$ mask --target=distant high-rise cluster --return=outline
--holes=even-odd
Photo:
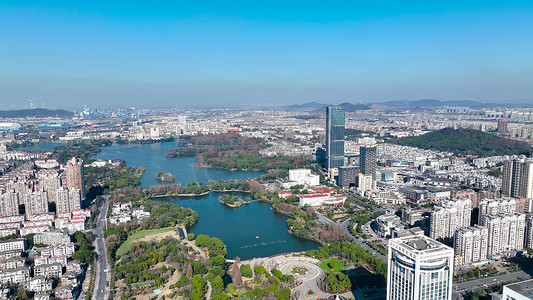
[[[331,106],[326,108],[326,165],[327,169],[337,168],[343,166],[344,166],[344,155],[345,123],[345,112],[344,108]]]
[[[73,158],[65,168],[67,172],[60,174],[58,169],[42,169],[36,172],[28,165],[13,171],[0,182],[0,237],[16,233],[23,235],[43,232],[51,228],[66,229],[72,231],[85,230],[86,211],[81,210],[81,201],[84,193],[83,164],[82,160]]]

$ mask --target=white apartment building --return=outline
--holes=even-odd
[[[24,251],[26,248],[26,240],[24,239],[14,239],[16,240],[0,241],[0,252],[14,250]]]
[[[52,231],[48,231],[41,233],[39,233],[34,236],[34,243],[37,244],[45,244],[49,246],[53,246],[58,245],[67,244],[71,243],[71,239],[69,235],[65,232],[60,230],[50,230]]]
[[[509,198],[483,199],[479,204],[479,208],[478,223],[480,225],[482,216],[500,213],[512,213],[516,212],[516,200],[513,198]]]
[[[30,269],[27,267],[20,267],[20,268],[4,270],[5,271],[0,271],[0,282],[5,285],[10,284],[8,283],[22,284],[28,281],[30,277]]]
[[[452,295],[453,264],[454,260],[453,249],[428,237],[421,235],[414,235],[389,240],[388,257],[387,296],[387,300],[452,300]]]
[[[462,199],[458,199],[444,200],[439,203],[439,205],[435,206],[434,210],[431,214],[430,219],[430,237],[434,239],[440,239],[445,240],[453,238],[456,230],[465,227],[470,226],[471,214],[471,200],[467,198]]]
[[[484,261],[487,259],[488,231],[486,227],[476,225],[458,229],[455,234],[454,241],[454,253],[459,259],[460,262],[455,265],[467,265]]]
[[[525,227],[526,223],[524,214],[515,213],[509,214],[500,213],[495,215],[487,215],[482,217],[481,225],[486,227],[488,231],[488,241],[487,256],[492,257],[502,255],[505,251],[520,250],[524,248]]]

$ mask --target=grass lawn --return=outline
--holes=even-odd
[[[166,227],[168,228],[155,229],[151,230],[147,230],[136,232],[129,236],[127,240],[117,249],[116,256],[119,257],[127,253],[130,249],[132,244],[136,239],[148,236],[162,233],[167,232],[173,230],[177,230],[177,227]]]
[[[321,268],[327,272],[331,271],[332,268],[334,272],[339,272],[345,268],[340,261],[339,261],[334,258],[330,258],[330,259],[323,261],[322,261],[317,265]]]

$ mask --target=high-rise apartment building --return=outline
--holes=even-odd
[[[529,248],[533,248],[533,215],[530,214],[526,216],[526,227],[524,241],[524,247]]]
[[[344,150],[345,128],[345,112],[344,108],[331,106],[326,108],[326,165],[327,169],[337,168],[344,165]]]
[[[83,160],[78,158],[73,157],[71,160],[69,160],[66,166],[67,185],[69,190],[77,190],[81,191],[81,196],[83,200],[85,197],[84,171]]]
[[[488,232],[488,241],[487,256],[490,257],[498,256],[507,251],[520,250],[524,248],[524,242],[526,222],[524,214],[514,213],[510,214],[498,213],[500,214],[482,216],[481,225],[487,228]]]
[[[33,191],[35,192],[27,193],[23,194],[23,203],[25,207],[25,212],[26,216],[30,216],[40,214],[48,213],[48,197],[46,192],[42,191]]]
[[[464,199],[458,199],[444,200],[434,207],[430,217],[430,237],[439,240],[451,240],[454,236],[456,230],[461,228],[470,226],[471,216],[471,200],[466,198]]]
[[[494,199],[484,199],[479,203],[478,224],[480,224],[482,217],[486,215],[490,215],[500,213],[512,213],[516,212],[516,200],[512,198],[496,198]]]
[[[365,175],[371,175],[373,180],[377,179],[376,178],[377,164],[377,148],[375,147],[360,147],[360,172],[364,174]]]
[[[502,134],[504,133],[508,133],[508,121],[504,119],[500,119],[498,120],[497,129],[498,133]]]
[[[488,231],[486,227],[476,225],[458,229],[455,234],[454,241],[454,251],[456,256],[460,257],[461,263],[458,265],[466,265],[471,263],[475,263],[483,261],[487,259]]]
[[[515,160],[505,161],[503,167],[502,196],[505,196],[527,198],[533,198],[533,160],[529,159],[528,160],[522,159],[517,159]]]
[[[70,212],[81,209],[81,195],[80,190],[75,189],[69,190],[61,189],[57,191],[56,210],[58,214],[64,212]]]
[[[19,205],[18,194],[14,192],[10,192],[6,193],[0,193],[0,216],[14,216],[19,214]]]
[[[416,235],[393,239],[389,240],[387,287],[387,300],[417,300],[430,299],[447,300],[452,299],[452,286],[454,259],[453,249],[428,237],[421,235]]]

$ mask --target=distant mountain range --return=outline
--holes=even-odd
[[[294,105],[284,106],[285,109],[292,110],[305,110],[315,112],[323,112],[327,106],[331,106],[331,104],[323,104],[315,102],[310,102],[298,105]],[[347,102],[345,102],[334,106],[338,106],[344,108],[346,112],[353,112],[361,110],[368,110],[372,109],[371,107],[366,105],[360,104],[354,104]]]
[[[346,112],[354,112],[360,110],[378,109],[389,110],[407,109],[411,110],[418,109],[428,109],[447,106],[478,108],[503,107],[533,107],[533,103],[529,104],[530,103],[485,103],[469,100],[447,100],[425,99],[419,100],[397,100],[360,104],[354,104],[347,102],[336,105],[345,108]],[[308,103],[284,106],[283,108],[289,110],[298,110],[318,112],[324,112],[325,107],[333,105],[314,102],[308,102]]]
[[[75,113],[68,111],[59,109],[55,110],[51,110],[42,108],[36,108],[32,109],[10,110],[4,111],[0,111],[0,118],[16,118],[37,117],[41,118],[44,117],[72,117]]]

